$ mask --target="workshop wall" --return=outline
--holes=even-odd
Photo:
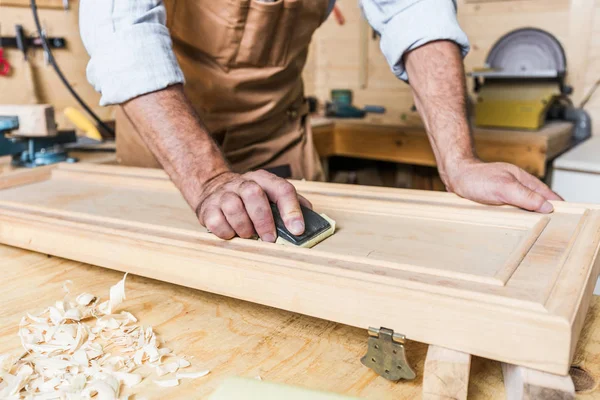
[[[574,87],[573,99],[577,105],[600,78],[600,0],[459,0],[459,20],[471,41],[472,49],[465,61],[467,71],[482,66],[490,48],[503,34],[520,27],[536,27],[549,31],[561,41],[567,53],[569,81]],[[369,119],[387,122],[418,121],[418,114],[410,110],[413,104],[409,87],[394,77],[379,49],[378,39],[374,38],[362,18],[356,0],[338,0],[338,4],[347,22],[341,26],[331,16],[318,31],[312,44],[312,53],[305,74],[307,92],[315,95],[322,100],[329,98],[329,91],[333,88],[349,88],[353,90],[356,105],[384,105],[389,111],[385,117],[373,116]],[[594,134],[600,134],[600,88],[587,104],[586,108],[594,120]]]
[[[482,65],[489,49],[501,35],[513,29],[526,26],[538,27],[550,31],[563,43],[568,55],[569,80],[575,88],[574,101],[579,102],[600,78],[600,0],[459,0],[459,18],[472,43],[472,50],[466,60],[467,71]],[[389,111],[387,116],[371,118],[395,123],[405,121],[418,122],[418,114],[410,110],[413,104],[409,87],[394,77],[379,50],[378,39],[372,39],[371,31],[361,17],[356,0],[337,0],[347,22],[340,27],[332,17],[317,31],[305,72],[306,91],[322,99],[327,99],[331,88],[352,88],[358,105],[373,104],[386,106]],[[29,55],[33,69],[33,84],[29,79],[22,55],[16,50],[4,50],[13,68],[9,77],[0,76],[0,104],[12,103],[25,104],[35,102],[55,104],[60,125],[65,125],[61,111],[65,106],[78,106],[45,61],[42,50],[32,50]],[[78,1],[69,0],[69,11],[61,10],[62,0],[37,0],[40,6],[54,7],[40,9],[41,20],[48,35],[66,37],[69,49],[55,51],[56,59],[72,84],[87,102],[104,118],[112,118],[113,109],[98,107],[99,96],[87,82],[85,73],[88,57],[79,37],[78,24]],[[33,34],[34,26],[27,0],[0,0],[0,33],[4,36],[14,36],[14,24],[23,24],[27,34]],[[600,133],[600,89],[585,106],[594,119],[594,134]],[[37,93],[37,100],[32,92],[34,86]]]
[[[0,76],[0,104],[18,104],[47,103],[55,106],[57,120],[61,129],[69,126],[61,111],[66,107],[71,106],[81,109],[74,99],[60,81],[51,66],[46,63],[42,49],[30,49],[29,54],[32,70],[31,74],[27,73],[28,67],[24,62],[22,53],[15,49],[5,49],[4,52],[12,67],[10,76]],[[113,108],[98,107],[99,96],[87,81],[85,73],[88,57],[79,36],[78,17],[78,1],[69,0],[69,10],[62,9],[63,0],[38,0],[39,13],[42,24],[48,36],[64,37],[67,42],[67,49],[53,51],[57,62],[70,82],[76,90],[101,118],[108,119],[112,118]],[[15,24],[23,24],[26,35],[35,35],[35,28],[28,0],[0,0],[0,35],[5,36],[15,36]]]

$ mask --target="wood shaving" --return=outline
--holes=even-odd
[[[179,384],[179,380],[177,379],[169,379],[165,380],[154,380],[154,383],[159,386],[164,387],[171,387],[178,386]]]
[[[70,301],[71,280],[63,283],[64,299],[48,307],[38,315],[26,314],[20,322],[18,332],[24,352],[18,356],[0,354],[0,399],[68,399],[92,399],[99,400],[128,399],[121,392],[125,387],[130,388],[136,386],[151,374],[143,374],[141,370],[154,371],[157,377],[171,374],[172,378],[153,381],[156,385],[167,388],[179,385],[179,379],[194,379],[207,375],[210,371],[182,372],[178,370],[191,366],[190,362],[164,347],[152,328],[137,325],[137,317],[126,311],[115,312],[125,299],[125,277],[110,288],[108,301],[100,302],[99,298],[89,293],[83,293],[77,296],[74,301]]]
[[[208,370],[203,370],[205,371],[191,372],[179,372],[176,374],[176,378],[179,379],[194,379],[208,375],[210,371]]]

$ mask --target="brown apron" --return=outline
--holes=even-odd
[[[256,169],[290,170],[290,177],[298,179],[323,180],[323,173],[314,145],[307,115],[308,109],[304,97],[301,74],[306,60],[309,44],[313,33],[326,17],[329,0],[276,0],[272,2],[262,2],[258,0],[165,0],[167,11],[167,23],[173,39],[175,52],[186,79],[185,93],[221,147],[234,172],[243,172]]]

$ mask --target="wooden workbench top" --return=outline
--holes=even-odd
[[[427,345],[410,341],[407,346],[408,357],[419,377],[411,382],[390,383],[359,363],[366,349],[367,333],[363,330],[170,284],[130,275],[126,287],[127,299],[122,307],[133,313],[142,325],[151,325],[175,352],[191,356],[194,369],[211,369],[209,376],[193,380],[184,380],[179,387],[161,389],[146,380],[136,387],[136,392],[143,393],[144,398],[206,398],[226,377],[237,376],[253,378],[258,375],[264,380],[347,394],[369,399],[420,399],[423,368]],[[15,352],[21,348],[16,329],[21,318],[26,312],[40,311],[61,297],[63,281],[73,280],[72,293],[89,292],[106,298],[109,287],[121,279],[122,273],[0,245],[0,275],[3,279],[0,294],[0,353]],[[500,363],[473,357],[469,387],[469,399],[504,399],[504,390]],[[575,361],[594,377],[600,377],[600,298],[594,298]],[[599,396],[600,391],[589,390],[579,398],[590,399]],[[587,385],[595,389],[596,380]]]

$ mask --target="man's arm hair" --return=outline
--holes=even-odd
[[[219,148],[212,138],[185,96],[181,85],[173,85],[163,90],[143,95],[126,102],[123,106],[124,111],[134,123],[142,138],[179,189],[190,206],[195,211],[202,195],[201,191],[208,181],[230,170]]]
[[[445,184],[448,185],[448,174],[459,162],[475,159],[475,155],[470,126],[467,115],[466,100],[466,88],[464,70],[462,58],[459,48],[455,43],[448,41],[437,41],[428,44],[406,54],[404,58],[416,106],[421,116],[431,143],[441,177]]]

